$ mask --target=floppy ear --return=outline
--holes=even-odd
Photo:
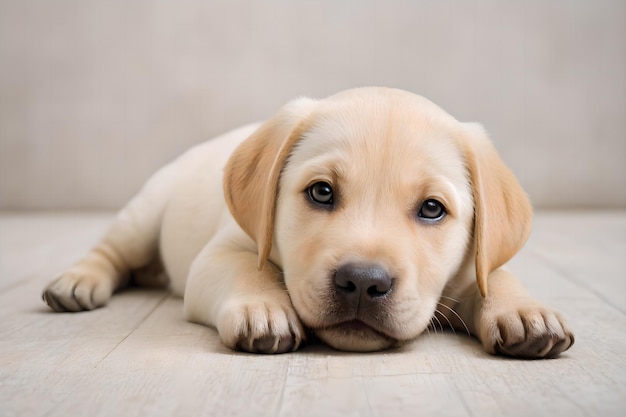
[[[470,123],[465,124],[467,134],[462,144],[471,181],[475,208],[474,225],[475,262],[477,283],[482,296],[486,297],[488,293],[487,276],[512,258],[521,248],[527,240],[531,230],[532,216],[532,209],[529,199],[513,174],[503,162],[481,125]]]
[[[291,102],[284,107],[272,118],[259,127],[254,133],[238,146],[230,157],[225,167],[223,182],[225,200],[234,218],[242,229],[256,242],[259,256],[258,267],[262,268],[270,253],[272,244],[275,208],[278,190],[278,182],[281,171],[294,145],[309,126],[310,115],[316,101],[304,97]]]

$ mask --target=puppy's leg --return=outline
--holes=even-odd
[[[115,290],[126,284],[130,270],[147,266],[157,254],[158,239],[163,213],[177,175],[177,170],[170,164],[159,171],[150,179],[142,189],[120,212],[102,239],[86,256],[60,275],[45,288],[41,298],[55,311],[76,311],[91,310],[106,304]]]
[[[304,330],[294,309],[277,267],[268,261],[260,271],[257,266],[258,256],[251,242],[239,243],[250,238],[244,237],[232,239],[231,232],[227,231],[217,237],[203,249],[192,264],[185,291],[184,302],[185,317],[191,321],[216,327],[222,341],[227,347],[250,352],[269,353],[281,353],[296,350],[304,338]]]
[[[463,325],[459,323],[459,319],[463,320],[470,332],[478,337],[487,353],[526,358],[548,358],[555,357],[569,348],[574,342],[574,336],[558,312],[544,306],[528,294],[512,273],[499,268],[488,276],[488,296],[484,299],[480,294],[476,285],[472,285],[458,298],[459,302],[453,308],[458,316],[449,312],[447,316],[455,328],[464,329]]]

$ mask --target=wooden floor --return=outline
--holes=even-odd
[[[626,416],[626,212],[538,213],[530,242],[510,266],[537,297],[564,312],[576,334],[576,343],[569,352],[554,360],[526,361],[487,356],[477,342],[464,336],[432,331],[400,349],[370,354],[344,354],[314,343],[293,354],[266,356],[232,352],[221,346],[215,330],[183,321],[182,301],[162,291],[130,290],[117,295],[107,307],[89,313],[51,313],[40,299],[40,290],[52,276],[80,256],[101,234],[113,214],[0,214],[0,416],[142,416],[392,416]]]

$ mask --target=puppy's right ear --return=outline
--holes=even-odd
[[[318,101],[305,98],[301,98],[292,101],[285,106],[272,118],[259,127],[253,134],[238,146],[229,159],[225,168],[223,182],[225,200],[234,218],[242,229],[256,242],[259,256],[258,269],[262,268],[270,253],[272,244],[275,210],[280,173],[293,146],[300,138],[311,122],[311,114]]]

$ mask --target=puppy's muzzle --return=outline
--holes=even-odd
[[[380,309],[380,305],[392,290],[393,280],[386,269],[377,264],[358,264],[350,263],[344,265],[337,269],[334,275],[334,283],[338,298],[344,307],[344,311],[350,311],[355,317],[359,318],[370,315]]]
[[[327,325],[313,329],[321,339],[331,346],[339,350],[362,351],[370,351],[379,350],[391,347],[398,342],[396,338],[388,334],[391,329],[388,312],[394,285],[394,279],[387,269],[378,264],[366,263],[348,263],[339,267],[331,276],[331,283],[332,301],[328,310]]]

